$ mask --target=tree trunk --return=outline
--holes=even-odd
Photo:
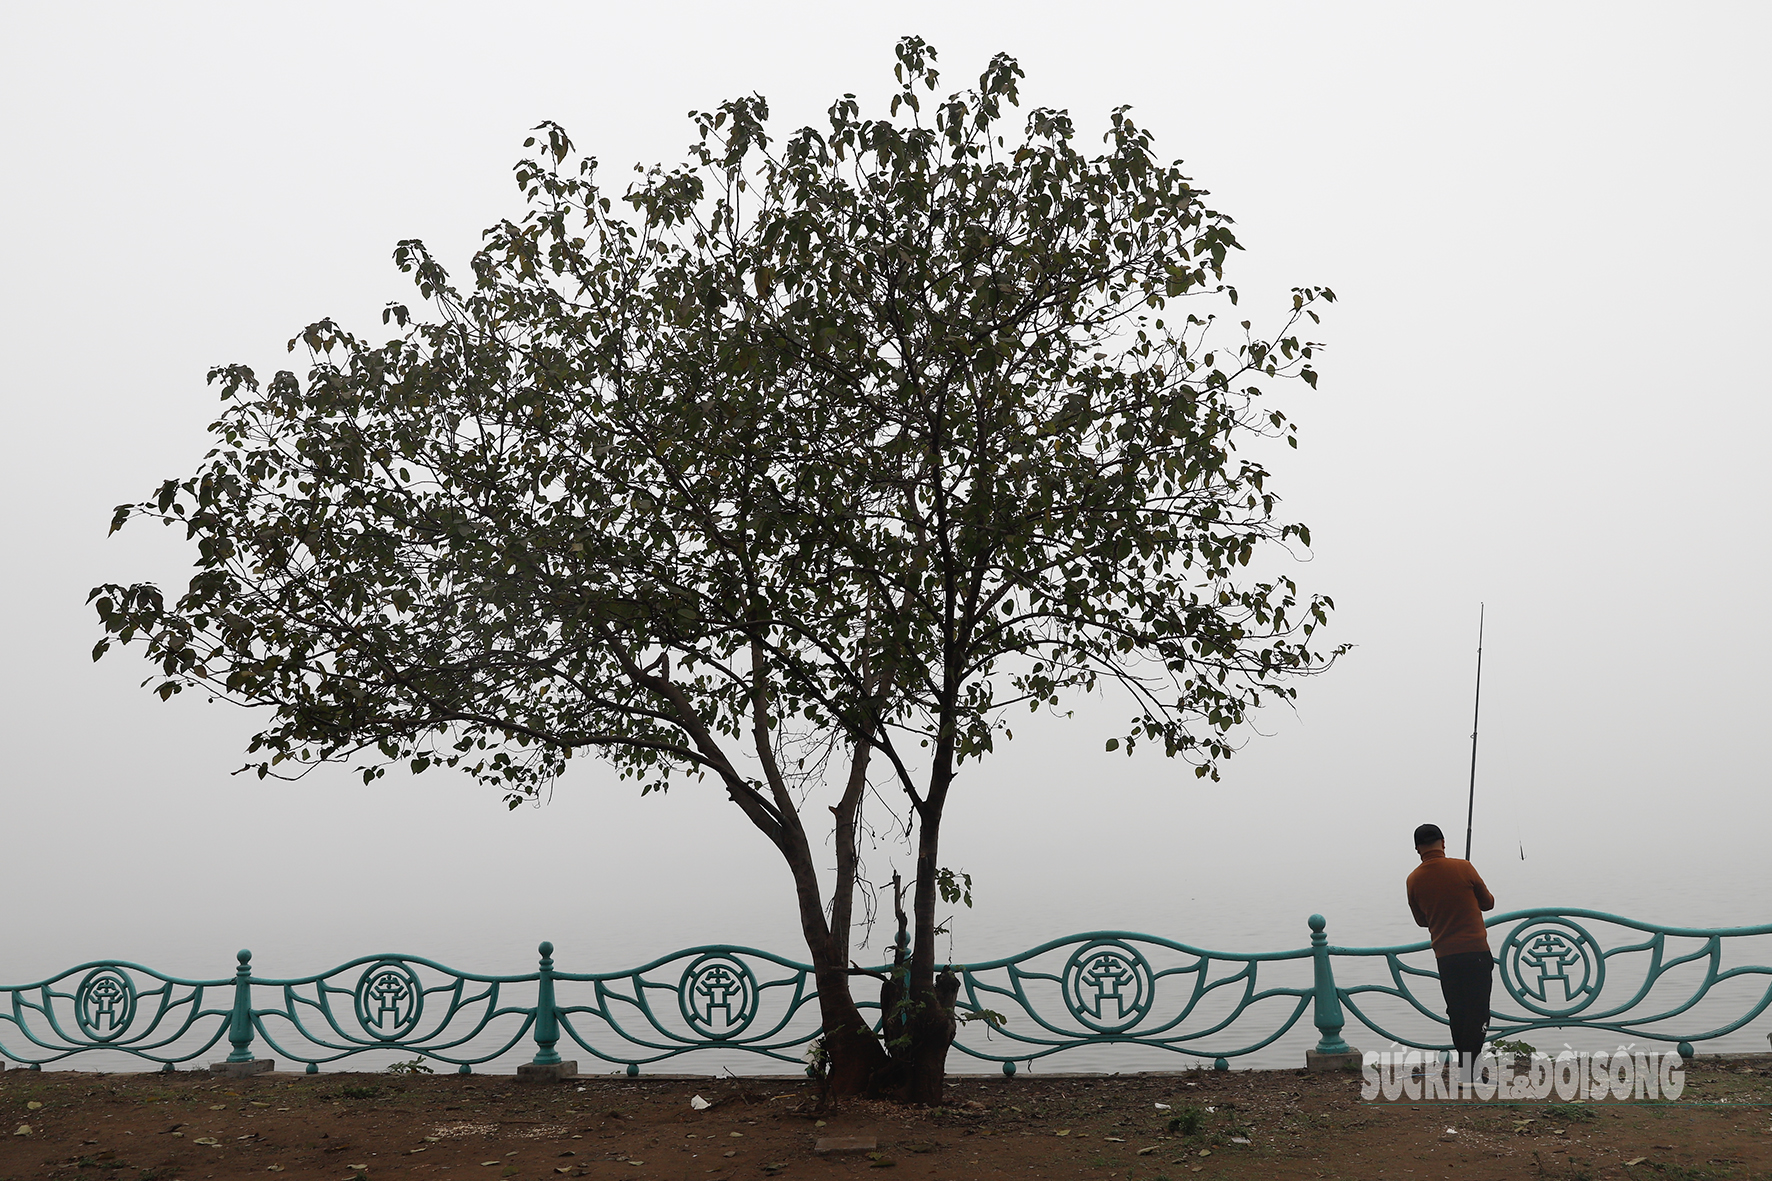
[[[841,1097],[874,1092],[886,1063],[886,1054],[853,1000],[848,973],[848,944],[856,858],[853,827],[865,781],[868,747],[860,746],[843,799],[833,811],[837,822],[838,865],[831,912],[828,919],[821,899],[816,868],[796,803],[783,778],[772,744],[766,659],[761,641],[752,640],[753,742],[775,804],[776,823],[771,837],[786,860],[793,877],[803,933],[814,970],[825,1050],[828,1092]],[[742,782],[735,783],[730,794],[743,806],[747,800]],[[770,825],[758,824],[769,834]]]
[[[815,975],[822,1029],[828,1056],[827,1070],[831,1094],[841,1097],[872,1093],[887,1062],[885,1051],[853,1000],[847,962],[832,955],[834,942],[821,905],[809,855],[800,847],[788,858],[795,875],[803,931]]]
[[[894,1063],[893,1094],[903,1101],[934,1106],[943,1103],[946,1055],[957,1033],[955,1006],[960,980],[947,968],[937,975],[934,967],[939,829],[948,776],[936,775],[920,817],[917,878],[913,890],[914,941],[908,965],[900,961],[894,984],[883,991],[883,1009],[888,997],[902,1005],[899,1024],[887,1023],[889,1047]]]
[[[817,975],[818,996],[827,1058],[827,1085],[832,1096],[847,1097],[874,1094],[889,1065],[886,1052],[853,1000],[849,975],[842,964],[833,969],[821,969]]]
[[[884,1026],[890,1062],[889,1070],[881,1076],[880,1092],[902,1101],[935,1106],[944,1101],[946,1055],[957,1032],[954,1004],[959,990],[959,978],[945,968],[929,989],[911,989],[905,963],[901,960],[892,976],[882,989],[882,1010],[887,1016]]]
[[[802,831],[795,823],[781,845],[794,877],[803,935],[809,951],[818,994],[821,1023],[827,1054],[828,1085],[832,1094],[841,1097],[875,1093],[888,1062],[885,1050],[854,1002],[848,969],[846,939],[834,939],[819,896],[816,872]]]
[[[917,995],[910,1028],[911,1039],[903,1097],[906,1101],[933,1106],[943,1104],[944,1096],[946,1057],[957,1031],[954,1003],[959,990],[959,980],[951,971],[945,969],[936,979],[934,988]]]

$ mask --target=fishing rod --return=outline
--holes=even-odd
[[[1481,672],[1485,605],[1480,602],[1479,627],[1479,639],[1477,651],[1475,697],[1473,712],[1473,725],[1469,796],[1469,803],[1467,813],[1466,860],[1470,860],[1474,814],[1474,792],[1477,758],[1480,705]]]

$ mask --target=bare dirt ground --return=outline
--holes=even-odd
[[[789,1078],[592,1078],[536,1086],[498,1075],[278,1074],[223,1080],[200,1074],[108,1074],[7,1070],[0,1078],[0,1179],[49,1178],[185,1181],[254,1177],[364,1181],[408,1177],[550,1181],[564,1177],[689,1181],[824,1181],[882,1175],[900,1178],[1088,1178],[1190,1181],[1194,1178],[1530,1178],[1698,1181],[1713,1178],[1772,1178],[1772,1059],[1761,1056],[1698,1058],[1679,1102],[1544,1104],[1361,1102],[1358,1076],[1249,1071],[1109,1076],[1044,1075],[954,1079],[943,1109],[909,1109],[856,1100],[819,1110],[814,1087]],[[871,1139],[875,1147],[838,1155],[815,1154],[820,1138]],[[692,1109],[697,1094],[713,1106]]]

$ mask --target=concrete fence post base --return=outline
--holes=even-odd
[[[233,1077],[244,1077],[273,1071],[276,1063],[271,1059],[259,1059],[243,1062],[225,1062],[212,1063],[209,1068],[211,1073]]]
[[[1349,1050],[1344,1052],[1324,1053],[1311,1049],[1306,1050],[1306,1069],[1312,1071],[1359,1071],[1362,1066],[1362,1053],[1356,1050]]]
[[[578,1064],[575,1059],[549,1064],[524,1063],[517,1067],[516,1082],[555,1082],[578,1078]]]

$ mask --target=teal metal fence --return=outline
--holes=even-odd
[[[1497,994],[1506,996],[1507,1006],[1491,1009],[1490,1037],[1512,1039],[1541,1030],[1601,1032],[1628,1041],[1672,1043],[1689,1058],[1696,1043],[1717,1040],[1742,1029],[1772,1005],[1772,967],[1752,963],[1726,964],[1726,944],[1772,934],[1772,925],[1720,928],[1673,927],[1637,921],[1594,910],[1541,908],[1511,912],[1487,920],[1489,928],[1509,928],[1492,951],[1497,962]],[[1399,1007],[1444,1026],[1437,975],[1406,960],[1427,950],[1424,943],[1382,948],[1330,948],[1331,955],[1382,963],[1384,982],[1336,988],[1338,998],[1360,1023],[1389,1040],[1426,1049],[1449,1049],[1449,1041],[1422,1040],[1388,1026],[1377,1010],[1382,1006]],[[1705,1005],[1731,983],[1735,1013]],[[1616,945],[1608,946],[1590,927],[1612,928]]]
[[[317,1070],[371,1051],[396,1051],[465,1072],[518,1051],[540,1066],[560,1062],[562,1048],[634,1074],[689,1055],[717,1050],[798,1066],[819,1030],[814,977],[806,964],[750,948],[714,945],[689,948],[621,972],[577,973],[558,970],[547,942],[534,973],[484,976],[411,955],[364,956],[317,975],[284,979],[255,976],[246,950],[231,977],[187,980],[124,961],[88,962],[46,980],[0,988],[0,1057],[30,1069],[99,1051],[118,1052],[165,1070],[215,1059],[225,1038],[228,1062],[242,1064],[267,1056]],[[1428,1049],[1450,1048],[1428,943],[1369,948],[1330,945],[1322,916],[1312,915],[1309,945],[1276,952],[1227,953],[1127,931],[1099,931],[1059,938],[1014,956],[954,966],[966,1023],[953,1050],[1004,1070],[1086,1047],[1127,1046],[1210,1062],[1219,1069],[1273,1045],[1309,1014],[1320,1053],[1346,1052],[1346,1018],[1385,1041]],[[1587,910],[1533,909],[1493,917],[1499,984],[1490,1035],[1511,1038],[1539,1030],[1583,1031],[1678,1046],[1681,1053],[1744,1028],[1772,1004],[1772,966],[1726,963],[1729,948],[1772,933],[1772,927],[1672,928]],[[1610,947],[1592,928],[1620,932]]]

